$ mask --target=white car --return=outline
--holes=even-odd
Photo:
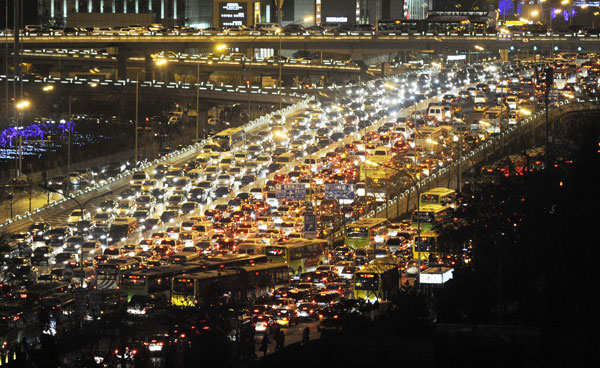
[[[82,220],[89,220],[91,219],[91,215],[88,211],[84,209],[82,213],[82,209],[76,209],[69,215],[68,220],[69,223],[75,223]]]

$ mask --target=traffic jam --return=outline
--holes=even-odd
[[[538,109],[546,79],[536,64],[492,62],[472,65],[432,65],[391,78],[353,86],[331,93],[332,97],[307,100],[304,107],[287,114],[271,114],[268,123],[255,129],[231,128],[217,133],[189,160],[172,164],[160,163],[130,176],[126,185],[61,216],[22,223],[22,231],[13,232],[0,249],[2,268],[2,307],[4,338],[10,346],[18,328],[7,322],[19,316],[23,319],[45,305],[64,312],[52,314],[53,328],[42,333],[57,334],[71,313],[82,312],[84,321],[97,321],[124,309],[132,321],[165,315],[171,310],[235,305],[241,327],[263,335],[280,328],[309,324],[322,333],[338,329],[342,315],[365,312],[365,305],[393,301],[401,283],[415,283],[420,273],[445,272],[469,262],[469,254],[443,254],[438,250],[435,224],[447,220],[460,198],[453,189],[439,187],[420,194],[417,211],[399,216],[386,205],[419,180],[426,178]],[[599,66],[594,58],[581,62],[567,58],[553,63],[555,84],[562,83],[558,99],[577,98],[581,79],[596,89]],[[163,326],[139,339],[141,346],[155,353],[177,340],[168,326]],[[82,289],[97,296],[82,307],[72,291]]]

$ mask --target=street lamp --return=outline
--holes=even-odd
[[[550,21],[549,23],[551,35],[551,57],[555,56],[554,55],[554,47],[553,40],[554,34],[552,25],[552,21],[554,17],[559,15],[562,13],[562,9],[556,8],[558,9],[551,10],[550,15]]]
[[[23,110],[28,108],[32,105],[29,100],[22,100],[17,102],[15,106],[19,113],[17,121],[17,129],[21,130],[22,126],[22,118]],[[22,136],[23,135],[19,134],[19,141],[18,168],[18,172],[17,176],[20,177],[22,174]]]

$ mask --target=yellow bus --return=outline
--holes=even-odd
[[[456,191],[452,189],[441,187],[435,188],[420,194],[420,206],[433,205],[454,206],[457,200],[456,197]]]
[[[383,301],[390,300],[398,292],[399,282],[399,276],[398,265],[391,263],[372,263],[354,273],[353,284],[353,294],[355,299],[363,299],[372,303],[376,301]]]
[[[346,226],[345,237],[345,244],[353,249],[371,247],[377,244],[384,244],[388,231],[388,220],[385,218],[363,218]]]
[[[436,224],[439,224],[443,222],[447,219],[448,215],[449,208],[441,205],[432,204],[428,205],[420,206],[418,210],[413,211],[412,218],[412,223],[413,227],[418,228],[422,230],[430,230],[434,228]]]
[[[439,258],[440,254],[438,246],[438,233],[432,230],[427,231],[421,231],[420,238],[419,242],[419,235],[415,234],[413,238],[412,247],[413,255],[413,259],[419,259],[427,261],[433,260]]]
[[[327,259],[327,253],[328,241],[320,239],[293,238],[277,244],[267,245],[264,248],[265,253],[270,262],[279,263],[283,263],[287,265],[292,273],[298,275],[315,270],[317,266],[325,263]]]
[[[246,137],[245,134],[244,128],[231,128],[222,131],[218,133],[213,137],[213,141],[219,146],[219,151],[231,151],[234,147],[244,143]]]

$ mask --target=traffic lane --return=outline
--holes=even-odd
[[[320,333],[318,327],[321,321],[304,321],[306,322],[301,322],[296,325],[289,327],[283,327],[280,329],[284,332],[285,338],[284,346],[286,346],[302,342],[302,340],[304,329],[308,327],[310,332],[309,337],[310,340],[320,339]],[[265,335],[265,332],[257,332],[254,339],[256,347],[256,354],[260,357],[264,355],[260,349],[262,340]],[[272,335],[269,335],[270,344],[268,345],[267,354],[271,354],[275,352],[276,344]]]

